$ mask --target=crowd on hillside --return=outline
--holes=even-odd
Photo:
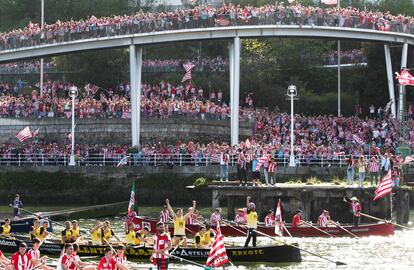
[[[372,29],[383,31],[392,31],[408,33],[414,33],[414,21],[413,17],[402,15],[393,15],[388,12],[384,13],[378,11],[360,10],[350,7],[339,8],[333,7],[323,9],[319,7],[303,6],[297,3],[285,7],[282,2],[275,5],[270,4],[259,7],[247,6],[243,7],[229,3],[217,8],[201,5],[186,9],[179,9],[169,12],[165,11],[153,13],[140,11],[131,15],[120,15],[98,18],[94,16],[79,20],[59,21],[52,24],[45,24],[43,30],[38,24],[30,22],[24,29],[16,29],[0,34],[0,50],[13,49],[23,47],[82,39],[148,32],[192,28],[201,28],[213,26],[246,25],[252,24],[301,25],[333,26]]]
[[[341,64],[367,63],[365,62],[367,62],[366,56],[362,53],[362,50],[358,49],[355,49],[351,50],[341,51]],[[338,54],[336,50],[335,51],[331,51],[325,54],[325,63],[328,65],[334,65],[338,63]]]
[[[40,72],[40,61],[32,61],[28,62],[18,62],[1,64],[0,67],[0,73],[5,74],[27,74],[36,73]],[[45,73],[46,72],[50,72],[55,70],[56,66],[55,62],[51,61],[45,61],[43,65]]]

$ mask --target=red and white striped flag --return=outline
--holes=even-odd
[[[353,140],[358,144],[360,145],[364,144],[364,140],[361,139],[358,135],[354,134],[353,136]]]
[[[392,183],[393,177],[392,179],[392,174],[391,170],[389,170],[385,177],[382,180],[377,188],[375,192],[376,196],[375,195],[374,201],[383,197],[391,193],[392,191]]]
[[[28,139],[32,138],[33,136],[31,132],[29,127],[27,125],[27,127],[20,131],[16,136],[16,138],[20,141],[18,142],[23,142]]]
[[[269,156],[265,154],[266,155],[264,155],[261,157],[260,157],[256,166],[255,171],[259,171],[261,167],[262,166],[264,165],[267,160],[268,162]]]
[[[121,168],[128,163],[129,156],[127,155],[124,157],[118,162],[117,167],[117,168]]]
[[[186,72],[186,73],[191,72],[191,71],[195,66],[195,65],[191,63],[186,63],[188,64],[184,64],[183,66]]]
[[[229,262],[229,261],[224,244],[224,243],[219,224],[218,223],[216,230],[216,234],[214,242],[212,245],[206,264],[206,266],[210,267],[211,266],[214,268],[219,267]]]
[[[39,128],[37,128],[32,134],[32,136],[33,138],[39,134]]]
[[[407,69],[402,69],[400,73],[396,72],[395,71],[396,78],[398,81],[400,85],[414,85],[414,79],[413,75],[409,73]]]
[[[210,158],[210,162],[213,163],[220,163],[221,154],[211,154]]]
[[[245,145],[247,148],[251,148],[251,144],[249,139],[246,139],[245,144]]]
[[[404,159],[404,164],[410,163],[414,161],[414,158],[410,156],[406,156],[405,161]]]
[[[188,80],[191,80],[192,78],[191,71],[189,72],[187,72],[182,79],[182,82],[184,82]]]
[[[131,191],[130,199],[128,207],[128,214],[130,214],[133,210],[134,212],[135,204],[135,181],[133,181]]]
[[[322,3],[328,5],[337,5],[337,0],[322,0]]]
[[[275,234],[281,236],[283,235],[283,224],[281,208],[281,201],[279,198],[277,207],[276,209],[275,218],[278,222],[279,220],[279,226],[275,226]]]

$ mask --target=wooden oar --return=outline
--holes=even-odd
[[[413,230],[414,228],[411,228],[406,226],[400,225],[400,224],[385,220],[386,219],[381,219],[364,213],[360,212],[361,215],[375,220],[393,224],[395,226],[406,229],[411,230]]]
[[[355,238],[359,238],[358,236],[353,233],[342,226],[338,223],[333,221],[331,222],[336,226],[349,234]]]
[[[320,255],[304,249],[294,245],[287,243],[284,241],[279,240],[273,237],[261,232],[256,230],[256,233],[269,238],[277,242],[293,247],[300,250],[304,252],[312,255],[325,260],[336,264],[337,265],[347,265],[346,263],[338,261],[334,261],[330,259]],[[236,228],[229,224],[226,224],[232,227],[233,229],[238,230],[238,231],[243,233],[247,236],[248,235],[244,232]]]
[[[312,228],[325,234],[331,237],[333,237],[335,236],[315,226],[313,226],[311,222],[305,222],[307,221],[303,222]]]
[[[185,259],[171,254],[164,254],[165,256],[173,258],[182,262],[186,262],[191,264],[202,268],[206,270],[210,270],[211,268],[201,264]]]

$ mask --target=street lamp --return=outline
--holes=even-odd
[[[71,139],[71,149],[70,160],[68,165],[70,166],[74,166],[76,165],[74,152],[75,134],[75,98],[76,98],[78,94],[78,90],[76,86],[72,86],[70,89],[70,93],[69,93],[72,98],[72,120]]]
[[[297,89],[295,85],[289,85],[287,91],[287,96],[289,96],[291,101],[291,120],[290,139],[290,156],[289,165],[290,167],[294,167],[296,166],[295,162],[294,149],[294,97],[298,96],[297,95]]]

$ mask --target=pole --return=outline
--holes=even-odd
[[[231,103],[231,118],[232,116],[231,123],[231,145],[233,146],[239,144],[239,99],[240,77],[240,37],[234,38],[233,53],[234,53],[233,60],[233,93]]]
[[[404,116],[404,112],[405,94],[405,86],[401,85],[399,87],[399,110],[398,119],[401,121],[403,121]],[[407,67],[407,59],[408,49],[408,45],[409,44],[405,43],[402,48],[401,63],[401,70]]]
[[[388,44],[384,44],[384,50],[386,66],[388,84],[389,94],[390,107],[391,113],[393,118],[397,117],[396,110],[395,98],[394,83],[394,79],[392,71],[392,66],[391,59],[390,48]]]
[[[68,165],[70,166],[74,166],[76,165],[75,160],[74,152],[75,134],[75,93],[71,93],[72,95],[72,120],[71,139],[71,151],[70,160]]]
[[[229,43],[229,73],[230,79],[229,77],[230,89],[230,116],[231,114],[230,123],[231,132],[230,136],[231,144],[233,147],[233,136],[234,124],[233,109],[234,101],[233,103],[234,97],[234,40]]]
[[[337,83],[338,101],[338,117],[342,116],[341,115],[341,53],[340,40],[338,40],[337,43],[337,60],[338,64],[337,69]],[[339,4],[339,1],[338,2]]]
[[[294,97],[293,95],[290,95],[291,99],[291,120],[290,139],[290,161],[289,166],[291,167],[295,167],[294,147],[294,99],[293,101]]]
[[[390,197],[390,219],[392,222],[393,218],[393,202],[392,198],[393,198],[392,192],[391,190]]]
[[[43,91],[44,71],[44,60],[42,57],[40,60],[40,81],[39,85],[40,89],[40,93],[41,97],[43,95]],[[44,0],[41,0],[41,28],[43,31],[44,23]]]
[[[129,51],[130,55],[130,69],[131,91],[131,121],[132,143],[132,147],[138,147],[140,144],[140,111],[141,89],[141,84],[142,62],[142,48],[138,48],[134,45],[130,45]]]

